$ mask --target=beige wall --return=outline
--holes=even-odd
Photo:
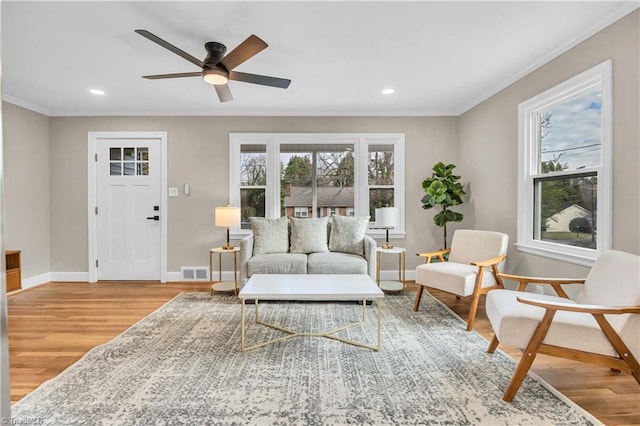
[[[4,102],[3,107],[4,169],[4,245],[7,250],[15,249],[22,250],[22,274],[23,278],[44,274],[50,272],[50,203],[49,170],[50,165],[49,130],[50,119],[45,116]]]
[[[410,272],[420,262],[413,253],[441,247],[441,230],[431,223],[434,212],[421,210],[422,180],[431,174],[431,166],[438,161],[457,163],[468,193],[463,209],[465,220],[450,229],[465,227],[507,231],[512,242],[516,240],[517,104],[609,58],[613,59],[614,98],[613,248],[640,253],[640,242],[639,109],[639,13],[636,11],[458,117],[47,117],[4,103],[6,223],[5,228],[7,248],[21,248],[25,254],[25,277],[51,272],[87,272],[87,132],[92,131],[166,131],[168,135],[168,185],[182,188],[183,183],[190,183],[192,195],[168,199],[168,272],[177,272],[181,266],[206,266],[208,248],[222,244],[225,230],[213,226],[213,207],[226,204],[228,196],[228,133],[233,132],[398,132],[406,134],[406,239],[391,242],[407,248],[407,268]],[[511,246],[508,270],[524,273],[553,274],[584,276],[585,268],[518,252]],[[394,266],[389,258],[383,265],[384,270]]]
[[[640,254],[640,178],[638,165],[640,161],[639,100],[640,46],[639,11],[630,14],[465,113],[460,117],[459,162],[464,175],[471,184],[469,202],[464,206],[468,218],[467,225],[478,228],[507,231],[511,242],[516,242],[517,206],[518,104],[531,97],[608,59],[613,61],[613,231],[612,248]],[[519,252],[511,245],[507,269],[521,273],[554,274],[584,276],[588,270],[581,267]]]
[[[406,133],[406,205],[407,239],[394,242],[408,249],[408,267],[413,268],[418,262],[413,253],[440,245],[440,231],[431,222],[432,213],[421,210],[422,180],[430,174],[431,166],[438,161],[455,162],[458,156],[457,139],[458,118],[453,117],[163,117],[53,117],[51,121],[51,189],[52,193],[51,212],[52,229],[51,269],[57,272],[87,272],[87,131],[166,131],[168,135],[168,185],[180,187],[181,197],[168,199],[168,272],[177,272],[181,266],[208,266],[208,248],[221,245],[225,238],[225,230],[213,226],[213,207],[226,204],[228,200],[228,136],[230,132],[383,132]],[[183,183],[190,183],[191,193],[188,197],[182,194]]]

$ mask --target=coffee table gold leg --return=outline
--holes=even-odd
[[[362,320],[363,324],[366,320],[366,299],[367,298],[363,299]]]
[[[258,299],[256,299],[254,300],[255,308],[255,322],[257,323],[259,322],[258,307]]]
[[[366,319],[366,303],[367,299],[364,298],[362,308],[362,321],[350,324],[331,330],[323,332],[297,332],[277,325],[264,322],[259,320],[258,309],[258,299],[254,300],[255,308],[255,323],[262,325],[287,333],[288,335],[247,347],[245,345],[245,314],[244,309],[246,300],[242,298],[241,338],[241,351],[243,352],[286,340],[294,337],[311,336],[323,337],[339,341],[356,346],[367,348],[375,351],[379,351],[381,347],[381,299],[376,299],[377,309],[377,341],[375,346],[361,342],[351,340],[334,335],[334,333],[364,324]]]
[[[244,310],[245,306],[245,299],[242,299],[241,312],[241,352],[244,352],[245,334],[245,314]]]
[[[377,306],[377,344],[376,351],[379,351],[381,346],[381,301],[379,298],[376,302]]]

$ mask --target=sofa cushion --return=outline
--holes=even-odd
[[[260,217],[251,217],[250,221],[254,238],[254,242],[253,253],[257,255],[261,254],[280,253],[287,253],[289,249],[288,234],[288,220],[285,216],[277,219],[268,219]]]
[[[307,266],[307,270],[309,274],[368,274],[368,265],[366,260],[361,256],[352,254],[336,252],[328,252],[326,253],[312,253],[308,255]]]
[[[255,274],[307,274],[307,255],[303,254],[287,253],[279,254],[266,254],[254,256],[247,261],[247,276],[251,276]]]
[[[329,251],[327,243],[328,229],[328,217],[313,219],[301,219],[290,217],[291,229],[291,244],[290,249],[291,253],[321,253]]]
[[[364,255],[364,238],[369,222],[370,216],[362,217],[353,217],[334,215],[331,220],[331,229],[329,241],[329,251],[336,252],[350,253],[360,255]]]

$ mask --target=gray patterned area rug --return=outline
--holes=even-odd
[[[476,333],[465,331],[463,322],[446,307],[426,294],[420,312],[412,312],[412,295],[391,295],[384,298],[382,326],[382,350],[378,352],[319,337],[298,337],[244,353],[240,352],[240,301],[232,296],[210,296],[205,293],[183,293],[111,341],[95,348],[58,376],[43,384],[12,407],[12,420],[54,425],[423,425],[580,425],[598,423],[594,418],[535,378],[527,378],[512,404],[500,399],[515,367],[514,361],[499,351],[492,355],[486,353],[487,341]],[[260,313],[265,321],[307,331],[336,327],[358,320],[362,310],[361,305],[346,303],[283,303],[261,303]],[[376,338],[375,307],[368,306],[368,324],[340,332],[343,337],[374,343]],[[247,345],[280,336],[283,332],[253,324],[253,306],[247,309]]]

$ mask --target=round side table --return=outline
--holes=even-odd
[[[398,292],[404,292],[406,282],[405,271],[406,248],[396,247],[386,249],[379,246],[376,250],[376,280],[378,285],[383,291]],[[398,280],[385,280],[381,281],[380,276],[380,261],[381,255],[389,255],[387,254],[398,255]]]
[[[236,296],[238,292],[237,271],[237,254],[240,250],[239,246],[231,249],[226,249],[222,247],[217,247],[215,248],[211,248],[209,253],[210,261],[209,269],[210,275],[210,294],[212,295],[214,291],[223,292],[229,292],[233,291]],[[233,254],[233,269],[234,276],[233,281],[222,281],[222,254]],[[218,253],[218,281],[213,281],[213,273],[214,255]]]

